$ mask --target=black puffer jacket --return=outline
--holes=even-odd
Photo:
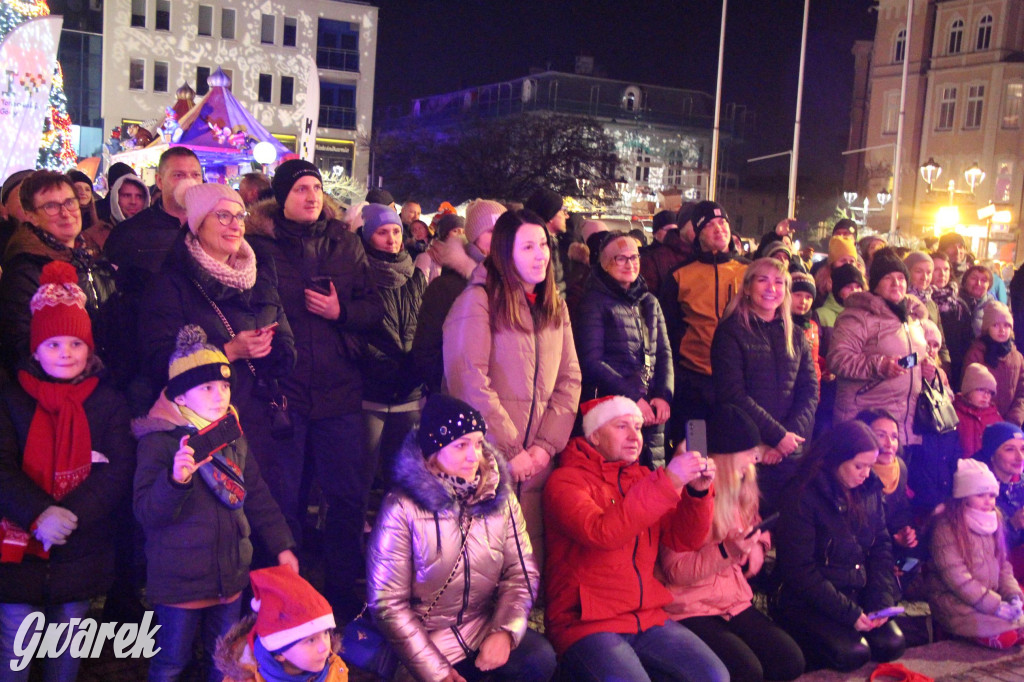
[[[622,395],[634,400],[659,398],[672,402],[674,375],[671,350],[662,309],[656,297],[648,291],[644,282],[639,276],[626,290],[599,266],[592,270],[575,316],[574,329],[577,351],[583,376],[582,400],[608,395]],[[645,364],[649,369],[645,374]]]
[[[276,201],[271,199],[253,206],[246,224],[247,237],[257,254],[258,262],[276,262],[279,294],[293,331],[298,358],[295,370],[280,382],[289,400],[289,406],[312,419],[319,419],[357,413],[361,410],[362,381],[359,365],[359,350],[363,342],[361,336],[380,323],[384,312],[382,301],[373,281],[363,244],[357,236],[347,231],[343,223],[333,218],[333,212],[326,207],[317,222],[301,225],[285,219]],[[337,292],[342,311],[338,320],[330,321],[306,310],[304,291],[313,277],[330,277]]]
[[[817,611],[838,622],[852,627],[861,614],[894,605],[897,593],[891,542],[886,526],[880,481],[874,473],[854,491],[860,498],[863,508],[860,524],[848,506],[845,496],[831,476],[821,471],[804,485],[801,479],[792,480],[782,499],[782,516],[773,534],[777,549],[777,564],[782,582],[781,602],[786,606]]]
[[[106,593],[114,579],[113,523],[110,516],[131,491],[131,476],[135,466],[135,444],[129,429],[130,416],[125,401],[116,390],[102,380],[83,404],[89,424],[92,450],[105,456],[109,463],[93,462],[86,480],[58,503],[28,478],[22,470],[22,461],[27,434],[35,411],[36,402],[13,380],[0,391],[0,516],[8,517],[26,530],[47,507],[56,504],[73,512],[78,518],[78,526],[65,545],[51,547],[48,561],[27,555],[21,563],[0,563],[0,603],[27,603],[41,606],[88,599]]]
[[[443,325],[448,313],[455,301],[468,284],[468,280],[455,270],[446,267],[434,281],[430,282],[422,297],[421,307],[412,349],[415,366],[419,377],[432,395],[441,392],[444,375],[443,350]]]
[[[155,395],[167,384],[169,359],[174,349],[178,331],[187,324],[198,324],[206,333],[210,343],[222,349],[231,340],[231,336],[210,304],[193,282],[198,282],[228,320],[234,333],[262,328],[277,322],[270,355],[251,361],[260,378],[282,378],[294,367],[296,353],[292,332],[277,292],[277,279],[273,260],[257,258],[257,275],[253,288],[243,291],[220,283],[201,267],[189,253],[184,242],[187,231],[183,229],[167,258],[164,268],[150,283],[139,312],[138,327],[144,367]],[[256,393],[256,380],[244,359],[233,361],[234,386],[232,392],[232,402],[239,410],[243,431],[254,433],[265,431],[267,396]]]
[[[60,260],[71,263],[78,273],[80,286],[87,297],[86,309],[92,322],[96,352],[113,371],[118,381],[122,378],[120,361],[122,354],[132,351],[121,347],[121,329],[125,323],[122,298],[118,291],[110,264],[85,247],[81,238],[75,249],[56,249],[40,240],[28,226],[22,225],[15,231],[5,251],[0,282],[0,329],[5,365],[12,376],[19,363],[29,357],[32,351],[29,347],[31,314],[29,302],[38,289],[42,268],[51,261]]]
[[[794,357],[789,357],[785,350],[785,331],[780,317],[768,323],[755,315],[749,315],[750,329],[744,327],[740,314],[733,314],[719,323],[711,347],[712,376],[716,399],[735,404],[745,411],[758,426],[763,442],[774,447],[789,431],[808,439],[813,429],[814,416],[818,401],[818,388],[813,359],[802,330],[794,325],[793,332]]]
[[[253,552],[250,531],[251,526],[272,558],[295,544],[282,514],[260,474],[255,458],[250,455],[244,435],[219,452],[242,468],[246,492],[242,509],[231,510],[217,498],[197,472],[187,485],[178,484],[171,479],[171,466],[182,437],[196,432],[195,427],[187,424],[169,401],[161,397],[147,417],[132,422],[133,431],[139,439],[137,468],[134,480],[134,513],[146,534],[147,582],[147,599],[156,604],[175,604],[193,600],[230,597],[249,585],[248,574]]]
[[[413,265],[411,257],[405,250],[396,255],[388,254],[369,248],[367,253],[384,309],[383,321],[366,334],[366,362],[361,364],[364,380],[363,398],[376,403],[397,404],[418,400],[422,394],[422,383],[414,366],[412,349],[422,297],[428,283],[423,271]]]

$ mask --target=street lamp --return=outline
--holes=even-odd
[[[972,166],[967,169],[964,173],[965,180],[971,188],[971,193],[973,193],[977,185],[978,185],[984,181],[986,174],[978,165],[976,161]]]
[[[928,161],[920,167],[920,172],[923,180],[927,183],[929,192],[931,191],[933,182],[938,180],[942,173],[942,167],[931,157],[929,157]]]
[[[851,191],[847,191],[843,193],[844,199],[848,205],[851,205],[857,200],[858,196],[857,192]]]
[[[884,208],[888,204],[892,197],[891,193],[887,190],[883,189],[876,194],[876,198],[879,204]]]

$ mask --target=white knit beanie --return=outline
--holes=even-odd
[[[954,498],[959,499],[977,494],[990,493],[999,494],[999,484],[993,472],[983,463],[974,459],[960,459],[953,480],[953,487],[952,494]]]

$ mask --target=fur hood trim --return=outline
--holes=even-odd
[[[437,478],[428,471],[425,460],[416,439],[418,429],[414,429],[408,434],[400,450],[396,453],[393,474],[394,487],[403,493],[428,512],[437,512],[456,509],[457,503]],[[480,485],[476,494],[464,510],[471,516],[484,516],[493,513],[504,505],[511,491],[510,477],[504,463],[491,444],[484,440],[483,447],[483,460],[480,467],[482,472]]]
[[[178,428],[187,427],[191,424],[177,409],[177,405],[167,398],[162,389],[156,401],[146,416],[131,420],[131,428],[134,436],[139,439],[150,433],[166,431],[172,431]]]
[[[247,616],[232,626],[228,633],[218,640],[213,660],[216,667],[228,680],[256,680],[257,665],[253,652],[248,643],[249,634],[256,624],[256,614],[252,613]],[[332,650],[334,654],[339,654],[341,650],[341,637],[336,631],[332,636]]]
[[[843,307],[864,310],[875,315],[885,315],[895,317],[894,313],[887,306],[884,299],[877,295],[869,292],[857,292],[847,297]],[[906,295],[908,315],[910,319],[919,321],[928,318],[928,312],[926,307],[919,298],[911,294]]]
[[[246,235],[267,237],[276,240],[276,225],[275,218],[280,212],[279,204],[273,197],[253,204],[248,210],[249,214],[245,224]],[[330,221],[337,219],[342,213],[341,205],[332,197],[325,192],[320,220]]]

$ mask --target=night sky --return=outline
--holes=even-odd
[[[375,0],[380,9],[375,105],[378,110],[389,106],[406,113],[412,98],[524,76],[534,67],[573,72],[575,55],[588,52],[609,78],[714,92],[722,0],[602,2],[598,0],[515,0],[500,2],[489,0]],[[749,157],[787,150],[792,144],[803,3],[798,0],[728,0],[723,103],[736,102],[757,110],[757,128],[747,149]],[[801,193],[840,189],[842,159],[848,134],[853,65],[851,50],[854,40],[873,38],[875,15],[868,12],[872,0],[811,0],[800,156]],[[752,165],[757,173],[788,174],[787,158]]]

